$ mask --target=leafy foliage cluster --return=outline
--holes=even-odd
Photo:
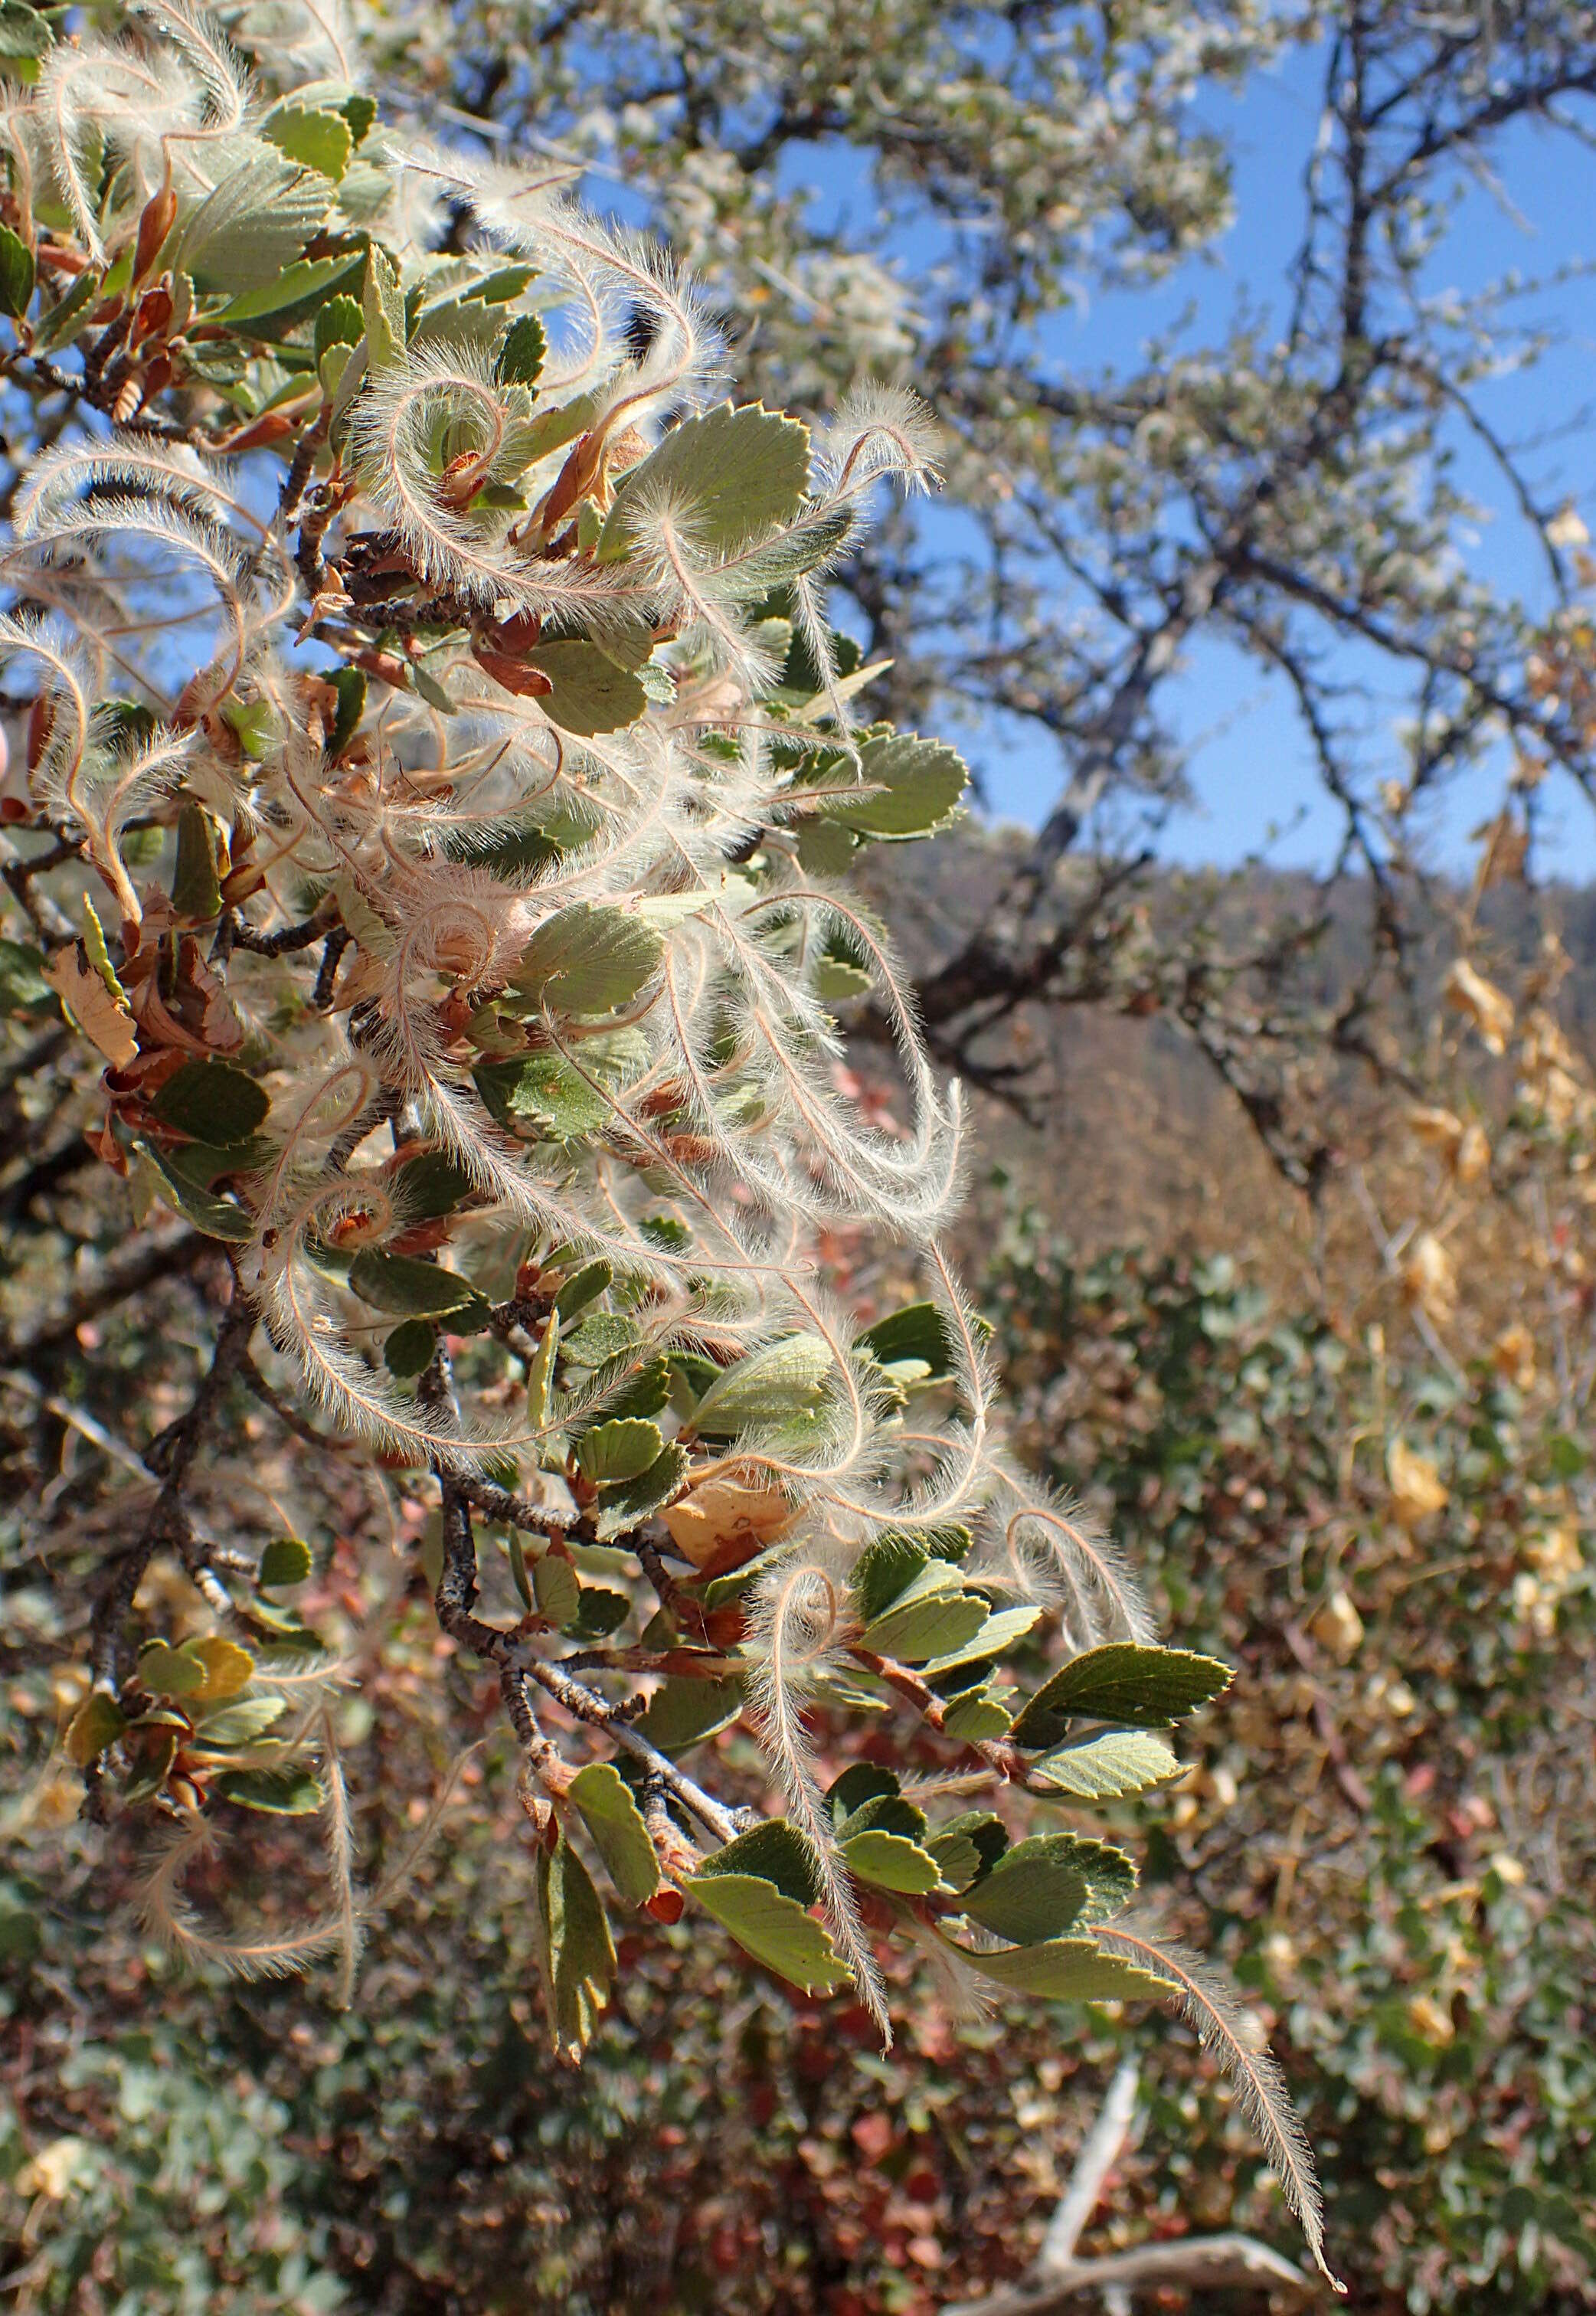
[[[445,1639],[487,1674],[516,1739],[526,1892],[554,2050],[577,2061],[618,1982],[611,1903],[671,1925],[688,1904],[811,1994],[845,1983],[890,2040],[881,1949],[896,1938],[960,1996],[1175,2000],[1228,2065],[1317,2258],[1322,2232],[1312,2164],[1276,2072],[1199,1967],[1133,1916],[1130,1857],[1072,1823],[1083,1806],[1159,1786],[1179,1766],[1162,1733],[1226,1685],[1223,1663],[1165,1647],[1110,1547],[1006,1455],[981,1339],[940,1242],[958,1190],[958,1102],[932,1074],[886,938],[844,882],[856,851],[929,832],[956,809],[966,775],[953,751],[854,715],[875,671],[832,637],[821,598],[880,477],[929,478],[929,424],[901,390],[856,390],[822,428],[714,396],[716,335],[667,262],[575,204],[566,166],[513,171],[382,118],[353,28],[319,12],[245,11],[227,30],[180,0],[149,0],[104,36],[39,31],[5,107],[7,369],[37,414],[0,566],[11,680],[31,680],[5,887],[29,933],[4,952],[22,1078],[58,1052],[58,1005],[103,1064],[91,1144],[147,1237],[142,1285],[174,1265],[210,1282],[216,1336],[198,1385],[135,1447],[58,1366],[91,1314],[68,1306],[4,1347],[44,1455],[86,1440],[115,1475],[99,1514],[130,1520],[86,1588],[87,1682],[63,1733],[98,1822],[141,1813],[166,1831],[139,1898],[149,1929],[189,1958],[260,1977],[336,1952],[347,2000],[363,1936],[414,1861],[363,1882],[334,1692],[368,1664],[305,1589],[332,1570],[259,1474],[241,1409],[250,1394],[325,1465],[363,1442],[370,1487],[437,1491],[422,1547]],[[329,1895],[321,1913],[218,1926],[218,1840],[242,1813],[320,1822]],[[830,1239],[862,1224],[882,1232],[916,1298],[868,1317],[825,1283]],[[870,1111],[844,1068],[837,1009],[864,998],[891,1024],[909,1122]],[[701,1786],[682,1758],[740,1720],[760,1751],[729,1799]],[[1049,1616],[1065,1655],[1025,1697],[1004,1669]],[[1064,1813],[1065,1831],[1029,1831],[989,1804],[1008,1796]],[[57,1501],[46,1467],[24,1532],[43,1550]]]

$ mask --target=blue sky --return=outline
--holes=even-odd
[[[1255,76],[1239,97],[1213,94],[1201,110],[1235,151],[1236,220],[1210,257],[1186,265],[1159,287],[1099,298],[1058,318],[1050,334],[1064,361],[1085,371],[1135,363],[1146,340],[1172,326],[1190,306],[1193,343],[1219,338],[1242,294],[1278,305],[1301,225],[1300,176],[1316,125],[1322,66],[1318,52],[1296,52],[1279,69]],[[1173,813],[1157,840],[1165,857],[1186,863],[1231,863],[1246,856],[1273,822],[1282,833],[1268,856],[1282,865],[1324,866],[1340,836],[1340,815],[1322,790],[1281,681],[1271,682],[1236,650],[1211,642],[1194,651],[1175,690],[1180,730],[1191,746],[1192,806]],[[1520,123],[1499,148],[1503,200],[1472,184],[1436,263],[1432,286],[1477,290],[1512,271],[1535,278],[1596,260],[1596,156],[1572,139]],[[1565,339],[1531,371],[1485,385],[1476,397],[1498,434],[1515,440],[1561,428],[1596,395],[1596,279],[1563,282],[1522,309],[1554,324]],[[1469,549],[1476,571],[1540,610],[1549,603],[1546,573],[1489,458],[1472,440],[1460,443],[1459,480],[1491,512]],[[1531,454],[1530,470],[1551,501],[1573,497],[1596,532],[1596,411],[1587,411],[1574,432]],[[1458,868],[1469,855],[1467,834],[1499,795],[1500,763],[1460,781],[1423,833],[1433,865]],[[1574,792],[1547,791],[1547,859],[1563,876],[1596,876],[1596,817]],[[1046,812],[1055,771],[1048,751],[1006,752],[998,811],[1030,823]],[[1398,702],[1371,703],[1368,761],[1378,762]]]

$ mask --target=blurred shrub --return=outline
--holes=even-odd
[[[1522,1341],[1444,1371],[1402,1324],[1397,1284],[1388,1320],[1294,1314],[1229,1263],[1127,1251],[1081,1265],[1037,1213],[1008,1214],[985,1287],[1030,1448],[1064,1481],[1088,1474],[1189,1643],[1232,1656],[1242,1677],[1193,1731],[1202,1760],[1177,1795],[1146,1810],[1149,1880],[1190,1895],[1271,2028],[1325,2171],[1333,2239],[1367,2307],[1585,2308],[1596,2184],[1588,1795],[1592,1599],[1585,1557],[1586,1462],[1525,1302]],[[82,1857],[76,1890],[9,1884],[5,2264],[23,2308],[443,2311],[639,2306],[915,2314],[1024,2266],[1124,2035],[1146,2044],[1149,2121],[1092,2240],[1112,2244],[1231,2223],[1289,2234],[1256,2150],[1182,2028],[1130,2009],[1119,2026],[1079,2009],[960,2023],[929,1985],[903,1990],[905,2041],[882,2061],[860,2011],[745,1979],[720,1944],[678,1930],[638,1940],[581,2080],[552,2068],[540,2044],[524,1848],[513,1831],[509,1769],[494,1756],[372,1944],[352,2014],[307,1986],[205,1986],[144,1951],[109,1911],[131,1858]],[[423,1808],[436,1769],[386,1733],[381,1762],[348,1752],[370,1845],[389,1844]],[[420,1603],[402,1617],[385,1672],[392,1696],[429,1637]]]

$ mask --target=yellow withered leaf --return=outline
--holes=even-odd
[[[225,1637],[214,1635],[185,1643],[186,1652],[199,1660],[204,1668],[205,1676],[202,1687],[193,1694],[196,1704],[210,1705],[237,1695],[248,1685],[255,1668],[248,1651]]]
[[[1423,1519],[1445,1509],[1449,1492],[1440,1479],[1435,1463],[1411,1449],[1397,1438],[1390,1442],[1386,1461],[1393,1510],[1399,1523],[1408,1530],[1417,1527]]]
[[[1437,1150],[1449,1163],[1462,1141],[1465,1130],[1463,1122],[1452,1110],[1438,1106],[1416,1106],[1408,1111],[1408,1122],[1416,1137],[1427,1147]]]
[[[1402,1268],[1401,1281],[1405,1299],[1438,1324],[1446,1322],[1455,1310],[1457,1299],[1456,1272],[1450,1257],[1441,1242],[1431,1233],[1423,1232],[1413,1241]]]
[[[798,1515],[780,1492],[753,1487],[727,1479],[712,1478],[664,1510],[661,1516],[673,1541],[701,1574],[720,1573],[738,1566],[775,1542],[793,1525]]]
[[[82,939],[61,949],[45,969],[42,976],[56,991],[71,1019],[114,1068],[125,1068],[135,1057],[138,1049],[132,1016],[120,988],[114,996],[104,975],[97,967]]]
[[[1488,1052],[1502,1055],[1515,1020],[1514,1005],[1507,994],[1486,979],[1466,959],[1458,959],[1449,970],[1442,986],[1448,1002],[1469,1016]]]

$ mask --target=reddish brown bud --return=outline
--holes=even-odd
[[[55,704],[48,695],[40,694],[35,699],[30,711],[26,738],[26,767],[31,771],[36,770],[42,760],[49,745],[55,721]]]
[[[539,639],[541,630],[541,617],[533,611],[518,615],[495,626],[494,632],[497,647],[508,653],[516,654],[531,648]]]
[[[145,371],[142,401],[147,404],[170,384],[173,375],[173,363],[168,355],[163,353],[156,356]]]
[[[269,411],[245,425],[218,446],[232,455],[278,441],[293,431],[298,422],[295,416],[284,411]]]
[[[135,288],[141,284],[152,271],[175,220],[178,206],[175,193],[168,184],[153,195],[141,214],[136,244],[131,281]]]
[[[481,486],[486,477],[489,462],[478,450],[459,453],[444,467],[439,481],[440,494],[450,505],[465,507]]]
[[[740,1645],[746,1629],[746,1622],[743,1608],[734,1602],[708,1611],[703,1619],[704,1638],[709,1645],[721,1650],[733,1650]]]
[[[536,697],[551,693],[554,688],[552,681],[543,671],[525,665],[519,660],[476,643],[472,650],[479,665],[504,690],[519,696]]]
[[[131,343],[138,343],[149,337],[162,336],[170,323],[174,309],[174,302],[170,291],[164,287],[156,287],[145,292],[138,301],[131,333]]]

